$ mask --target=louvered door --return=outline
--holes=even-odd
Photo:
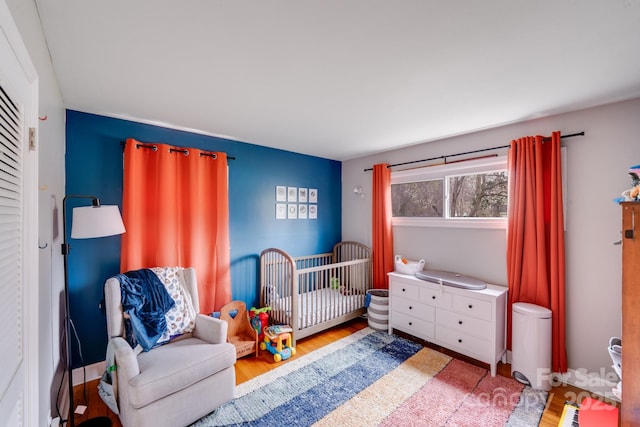
[[[0,343],[0,424],[15,426],[30,425],[42,425],[39,421],[37,390],[38,376],[37,365],[38,357],[37,338],[37,270],[37,209],[36,202],[37,154],[34,147],[30,151],[28,137],[28,124],[32,123],[37,99],[34,95],[37,91],[36,76],[18,32],[5,5],[0,3],[0,324],[2,328],[2,339]]]

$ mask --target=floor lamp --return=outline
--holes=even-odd
[[[66,356],[66,364],[68,376],[69,412],[67,419],[67,427],[74,427],[74,399],[72,373],[72,353],[71,336],[72,322],[70,316],[70,306],[68,272],[68,257],[71,247],[67,242],[66,223],[67,218],[66,207],[67,199],[91,199],[91,206],[73,207],[71,238],[76,239],[84,239],[111,236],[125,233],[125,228],[117,205],[101,205],[98,197],[79,195],[66,195],[63,200],[63,237],[62,252],[64,259],[65,310]],[[111,420],[106,417],[99,417],[85,421],[79,425],[83,426],[111,426]]]

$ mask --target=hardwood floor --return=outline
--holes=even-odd
[[[602,399],[599,395],[594,395],[579,388],[568,385],[555,387],[550,391],[547,405],[539,425],[543,427],[557,427],[565,401],[579,402],[587,396]],[[296,348],[296,358],[309,353],[328,344],[353,333],[367,326],[366,320],[357,319],[353,321],[298,341]],[[76,424],[93,417],[106,416],[112,420],[114,427],[122,427],[117,416],[110,411],[102,401],[97,392],[97,380],[86,383],[87,404],[83,397],[83,386],[77,386],[74,390],[76,404],[86,404],[88,408],[84,415],[75,417]],[[236,383],[240,384],[254,377],[287,363],[289,361],[274,362],[271,354],[266,351],[261,351],[259,357],[247,356],[238,360],[235,366],[236,370]],[[417,340],[425,345],[450,355],[488,369],[488,365],[473,360],[439,347]],[[499,363],[498,368],[498,374],[503,376],[510,377],[510,365]]]

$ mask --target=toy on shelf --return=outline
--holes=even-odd
[[[249,316],[251,320],[251,324],[254,329],[258,332],[259,336],[258,338],[260,342],[263,341],[264,337],[263,329],[268,325],[269,314],[268,313],[272,308],[267,306],[268,307],[258,308],[252,307],[249,312]]]
[[[636,202],[640,201],[640,165],[630,166],[628,174],[631,176],[632,185],[631,188],[627,189],[622,194],[621,196],[613,200],[618,203],[632,201]]]
[[[270,329],[270,327],[264,327],[263,331],[264,333],[264,341],[260,343],[260,349],[269,351],[273,356],[275,362],[279,362],[283,360],[286,360],[295,354],[296,350],[292,345],[292,339],[291,332],[285,332],[273,333]],[[280,327],[285,327],[285,325],[276,325]]]

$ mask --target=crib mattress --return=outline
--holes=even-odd
[[[416,277],[423,280],[438,284],[442,283],[444,285],[466,289],[477,290],[481,290],[486,288],[487,284],[483,281],[477,278],[453,272],[436,270],[423,270],[415,274]]]
[[[337,290],[327,288],[308,292],[298,295],[298,320],[299,328],[304,328],[324,322],[349,313],[364,307],[364,295],[360,294],[350,295],[343,295]],[[272,300],[271,309],[277,311],[284,311],[289,318],[291,314],[289,299],[280,298]]]

